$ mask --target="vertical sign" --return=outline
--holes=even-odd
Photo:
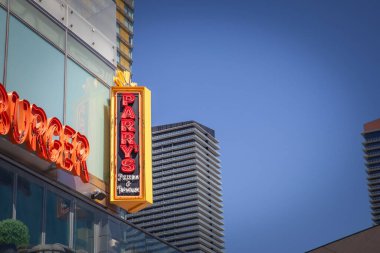
[[[110,187],[111,203],[115,204],[125,209],[130,212],[136,212],[153,203],[152,188],[151,134],[150,91],[144,87],[111,87],[111,146]]]

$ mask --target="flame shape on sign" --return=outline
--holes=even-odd
[[[126,70],[127,71],[116,70],[116,74],[113,78],[113,80],[116,86],[121,87],[125,87],[123,86],[130,87],[136,87],[137,85],[137,83],[133,82],[131,82],[131,74],[130,72]]]

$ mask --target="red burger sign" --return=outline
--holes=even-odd
[[[26,144],[29,150],[34,152],[43,159],[49,162],[55,163],[57,167],[69,172],[81,178],[83,182],[89,182],[89,178],[86,161],[90,151],[89,143],[86,137],[69,126],[63,125],[58,118],[54,117],[48,119],[43,109],[34,104],[30,104],[28,100],[20,99],[18,94],[14,91],[7,93],[3,85],[0,83],[0,135],[7,136],[15,144]]]

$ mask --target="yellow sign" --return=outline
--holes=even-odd
[[[116,86],[111,88],[111,140],[110,185],[110,202],[121,207],[132,213],[136,212],[152,204],[153,202],[152,177],[152,161],[151,128],[151,92],[145,87],[139,87],[135,86]]]

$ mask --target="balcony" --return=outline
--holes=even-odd
[[[187,171],[187,172],[173,174],[165,176],[159,177],[156,176],[156,174],[153,178],[153,184],[158,184],[166,182],[170,183],[169,182],[185,178],[197,175],[196,171],[194,170],[191,171]]]
[[[169,176],[178,173],[182,173],[197,170],[197,166],[195,164],[193,165],[181,167],[178,167],[172,170],[168,170],[162,171],[156,170],[156,168],[152,168],[154,169],[153,174],[153,179],[158,178],[166,176]]]
[[[129,215],[133,218],[133,222],[137,224],[146,224],[146,222],[155,222],[160,223],[160,219],[173,217],[171,216],[176,215],[180,215],[191,214],[198,211],[198,207],[194,205],[195,206],[186,207],[179,209],[157,213],[146,215],[145,213],[141,213],[131,214]]]
[[[174,145],[167,147],[164,148],[163,145],[161,148],[160,146],[152,151],[153,153],[153,158],[154,158],[158,155],[164,153],[172,152],[175,150],[179,150],[183,148],[190,147],[195,147],[196,143],[195,140],[193,141],[189,141],[184,143],[178,144],[178,143]]]
[[[171,152],[164,153],[157,155],[153,155],[153,162],[158,161],[161,159],[165,159],[164,158],[177,156],[185,154],[194,153],[196,152],[196,148],[194,147],[189,147],[191,148],[187,148],[176,151],[171,150]]]
[[[196,155],[195,153],[191,153],[189,154],[183,155],[171,157],[165,159],[153,161],[153,166],[156,167],[160,165],[168,165],[174,162],[182,161],[192,159],[196,157]]]
[[[186,178],[173,181],[165,182],[158,184],[153,185],[153,190],[158,190],[164,188],[180,185],[190,183],[196,182],[197,180],[197,178],[194,174],[194,176]]]
[[[140,213],[143,215],[154,214],[163,213],[163,212],[176,210],[187,207],[194,206],[198,204],[198,201],[194,200],[195,201],[190,201],[186,203],[182,203],[174,205],[165,206],[159,207],[156,208],[152,207],[149,208],[139,212],[140,215]],[[138,218],[134,219],[135,221],[138,220],[142,220],[144,219],[140,219],[145,217],[140,217],[142,218],[136,219]]]

